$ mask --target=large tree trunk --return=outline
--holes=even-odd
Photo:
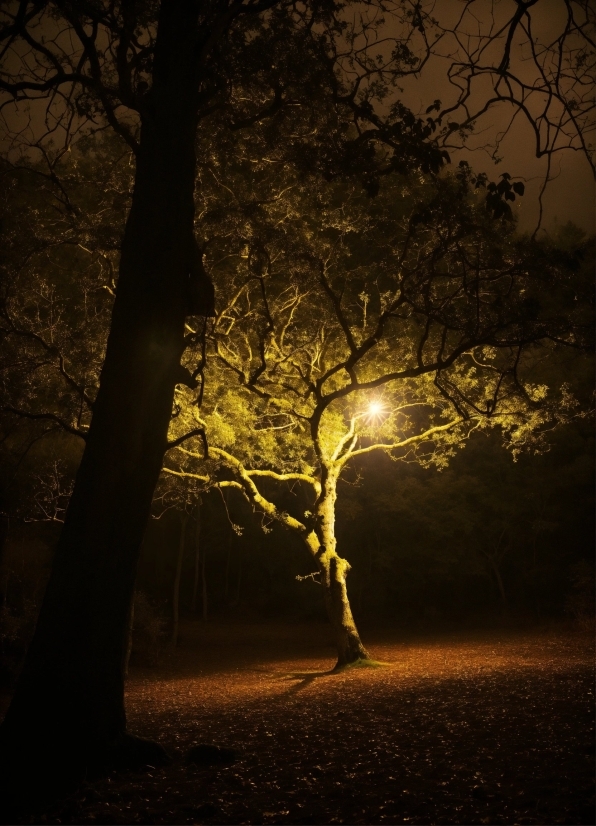
[[[184,0],[163,3],[159,24],[152,89],[144,96],[142,127],[133,198],[122,247],[120,274],[104,366],[88,437],[33,640],[10,707],[0,731],[1,771],[31,775],[32,784],[56,771],[82,776],[90,766],[154,764],[165,757],[161,747],[127,735],[124,702],[124,665],[128,620],[140,547],[166,445],[175,384],[180,381],[184,320],[188,305],[188,287],[194,214],[195,142],[199,89],[197,4]]]
[[[0,569],[2,566],[3,560],[9,534],[10,526],[10,522],[8,517],[0,517]],[[8,568],[7,567],[5,580],[3,584],[0,584],[0,610],[6,603],[8,582],[9,578]]]
[[[349,563],[335,554],[323,554],[320,563],[326,610],[334,631],[338,657],[336,668],[352,664],[360,660],[369,660],[369,655],[361,641],[351,610],[347,592],[346,576],[350,568]]]
[[[315,555],[321,575],[326,610],[334,631],[338,657],[336,668],[352,664],[360,660],[369,660],[369,655],[361,641],[352,613],[347,592],[346,576],[350,569],[350,564],[336,553],[335,520],[335,511],[337,475],[323,466],[322,481],[322,491],[316,506],[317,530],[320,546]]]

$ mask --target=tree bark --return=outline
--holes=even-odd
[[[360,660],[366,660],[370,659],[369,655],[361,641],[352,613],[347,592],[346,576],[350,569],[349,563],[334,553],[330,554],[326,553],[321,557],[320,564],[326,610],[334,631],[338,657],[336,668],[352,664]]]
[[[120,272],[105,360],[88,437],[33,640],[11,704],[0,731],[1,773],[30,778],[31,785],[56,773],[82,776],[92,767],[141,765],[166,759],[162,747],[127,734],[124,701],[124,658],[129,614],[140,547],[166,445],[175,385],[180,381],[184,320],[188,307],[188,288],[194,217],[195,140],[199,99],[199,40],[197,2],[173,0],[161,6],[151,90],[143,97],[141,134],[132,204],[122,246]]]
[[[338,655],[337,668],[370,658],[360,638],[352,613],[348,596],[346,578],[350,568],[350,564],[336,553],[335,518],[335,506],[337,495],[336,491],[338,474],[323,466],[320,495],[315,510],[317,522],[317,533],[320,543],[315,555],[321,575],[326,610],[334,632]]]

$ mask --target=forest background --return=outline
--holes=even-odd
[[[593,613],[593,431],[589,411],[591,404],[591,357],[575,348],[547,348],[538,360],[540,375],[556,393],[561,386],[569,387],[575,399],[564,422],[544,424],[542,436],[517,452],[503,448],[503,433],[479,430],[435,458],[407,454],[402,462],[380,452],[361,456],[339,482],[336,532],[339,551],[352,567],[348,587],[357,624],[391,626],[410,633],[503,625],[521,626],[565,622],[589,627]],[[14,280],[3,309],[7,332],[3,374],[6,403],[3,415],[1,605],[2,680],[10,685],[22,661],[34,624],[80,454],[86,417],[85,389],[98,374],[107,331],[119,237],[132,185],[129,153],[117,141],[95,138],[62,158],[59,180],[48,180],[34,163],[5,170],[4,230],[10,244]],[[134,616],[133,659],[153,664],[177,638],[179,618],[303,621],[326,618],[321,588],[303,544],[276,519],[269,519],[232,487],[164,473],[157,491],[139,565]],[[582,304],[580,317],[589,318],[593,244],[583,231],[570,223],[543,233],[542,245],[569,270],[574,301]],[[294,479],[293,485],[272,489],[269,496],[281,513],[306,505],[305,493]],[[221,377],[207,369],[202,377],[207,393],[221,395]],[[244,173],[240,166],[226,182],[240,191]],[[501,231],[517,238],[511,216],[503,216]],[[410,187],[409,208],[413,209],[420,194]],[[225,225],[222,206],[213,210],[221,227]],[[477,209],[486,210],[478,196],[469,196]],[[204,224],[213,223],[213,215],[204,210]],[[402,180],[399,197],[409,190]]]

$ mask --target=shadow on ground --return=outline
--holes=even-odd
[[[375,656],[391,664],[391,668],[332,671],[334,660],[326,627],[214,626],[209,629],[186,626],[182,629],[183,644],[175,659],[161,672],[133,671],[126,690],[130,730],[160,740],[175,758],[172,765],[142,774],[115,775],[86,785],[60,804],[21,818],[20,823],[263,824],[267,823],[524,824],[593,824],[593,653],[590,639],[562,634],[491,635],[437,640],[392,640],[389,634],[366,639]],[[234,762],[188,762],[189,751],[209,744],[233,750]]]

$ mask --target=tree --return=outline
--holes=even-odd
[[[428,33],[433,21],[419,5],[398,4],[387,10],[399,32],[384,42],[388,57],[377,56],[381,19],[374,4],[370,15],[347,17],[346,7],[323,3],[298,7],[280,0],[213,2],[166,0],[160,3],[124,0],[120,3],[16,0],[3,8],[0,29],[5,66],[0,80],[9,159],[14,162],[25,141],[45,158],[48,177],[59,185],[58,161],[78,135],[110,127],[135,153],[135,183],[120,254],[117,290],[97,395],[89,400],[93,412],[84,451],[57,552],[55,565],[28,658],[0,733],[4,763],[14,772],[29,764],[42,776],[50,765],[68,766],[78,774],[89,766],[163,760],[161,749],[127,735],[123,699],[123,659],[138,550],[164,453],[175,385],[190,379],[180,368],[185,318],[213,313],[213,295],[193,230],[196,128],[209,129],[209,118],[222,117],[231,129],[248,127],[302,106],[308,123],[310,85],[323,90],[332,131],[291,143],[297,162],[312,163],[329,175],[338,175],[355,163],[365,184],[374,192],[378,175],[410,166],[436,172],[446,157],[435,136],[438,125],[416,117],[399,101],[385,117],[378,106],[403,75],[419,72],[430,51]],[[512,41],[528,16],[531,4],[517,5],[508,25],[495,36],[504,53],[487,72],[509,79]],[[585,38],[583,21],[565,30],[554,51],[568,57],[570,37]],[[558,73],[544,85],[570,111]],[[290,96],[283,85],[286,74],[292,79]],[[22,104],[31,102],[30,117]],[[445,135],[454,130],[439,124]],[[51,150],[51,137],[60,148]]]
[[[318,190],[281,180],[279,198],[271,197],[249,214],[239,202],[225,224],[219,210],[210,243],[210,270],[230,300],[219,312],[207,337],[206,395],[199,410],[195,393],[179,388],[171,432],[179,462],[170,454],[165,469],[168,474],[238,489],[268,518],[278,521],[301,537],[311,556],[323,589],[328,615],[335,632],[339,667],[369,658],[355,625],[347,594],[348,562],[336,551],[335,516],[338,482],[348,466],[373,451],[385,451],[395,459],[442,467],[475,430],[499,428],[505,445],[514,452],[540,445],[546,430],[572,413],[573,401],[564,387],[559,391],[533,379],[537,358],[556,341],[580,346],[590,323],[570,307],[572,259],[515,235],[514,226],[474,202],[469,170],[464,166],[459,173],[424,185],[407,179],[385,184],[372,202],[357,188],[345,184]],[[278,507],[271,483],[302,485],[310,492],[307,509]],[[199,435],[208,440],[208,454],[189,449],[183,440]],[[184,356],[191,371],[206,355],[192,345]]]

